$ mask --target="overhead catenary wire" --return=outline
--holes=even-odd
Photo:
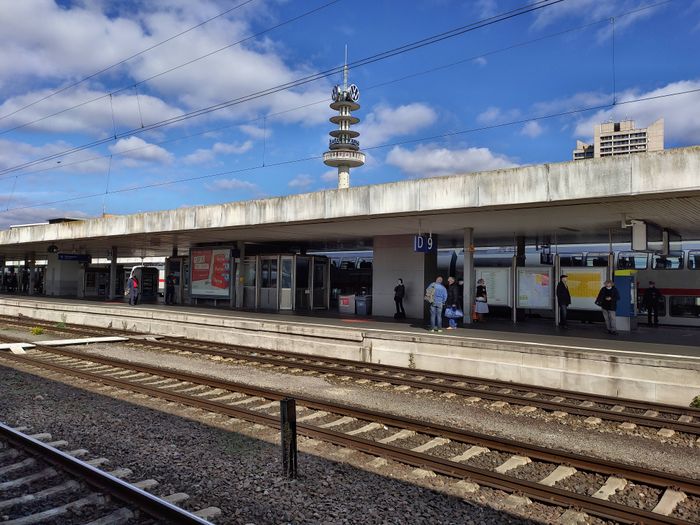
[[[371,147],[363,148],[365,151],[381,149],[415,143],[442,140],[461,135],[522,124],[532,122],[612,108],[618,106],[696,93],[700,93],[700,88],[681,91],[621,101],[580,108],[495,124],[444,133],[420,138],[388,143]],[[117,194],[153,188],[235,174],[254,171],[309,161],[317,161],[323,157],[321,155],[307,157],[282,161],[265,165],[260,165],[219,172],[211,174],[201,175],[118,189],[109,191],[108,194]],[[104,193],[95,193],[63,199],[6,209],[0,213],[65,203],[104,196]]]
[[[60,88],[9,113],[0,116],[0,121],[16,114],[56,95],[78,86],[89,80],[126,63],[131,60],[182,36],[214,20],[226,15],[251,3],[257,0],[246,0],[197,24],[175,34],[121,60],[117,62],[105,67],[78,80]]]
[[[50,155],[12,167],[0,170],[0,174],[17,171],[40,163],[104,144],[114,139],[129,137],[143,132],[157,129],[257,99],[304,85],[338,74],[345,67],[349,69],[358,68],[458,36],[462,34],[498,23],[560,3],[566,0],[540,0],[531,4],[482,20],[475,22],[435,35],[394,48],[351,63],[346,66],[337,66],[305,77],[223,102],[176,116],[139,128],[123,132],[114,137],[103,138]]]
[[[103,99],[126,91],[169,73],[213,55],[263,35],[278,28],[306,17],[341,1],[342,0],[333,0],[323,5],[286,20],[273,26],[213,51],[198,57],[136,82],[127,86],[122,87],[104,94],[63,109],[53,113],[13,127],[0,131],[1,135],[25,128],[32,125]]]
[[[267,120],[276,117],[313,106],[327,103],[327,98],[251,119],[206,129],[185,135],[109,153],[78,160],[71,162],[52,165],[47,167],[21,173],[21,176],[62,169],[71,166],[97,160],[125,155],[132,152],[156,147],[243,125],[250,124],[261,121],[265,124]],[[478,58],[491,56],[525,46],[605,23],[610,23],[611,18],[606,17],[535,38],[515,43],[504,47],[483,52],[452,62],[416,72],[393,79],[366,86],[363,90],[365,92],[420,76],[432,73],[472,61]],[[664,5],[676,0],[664,0],[658,2],[616,14],[614,18],[620,18]],[[616,95],[612,95],[613,104],[617,100]],[[0,181],[8,178],[0,176]],[[143,128],[143,119],[141,123]]]

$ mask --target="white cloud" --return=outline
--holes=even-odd
[[[472,62],[478,65],[483,67],[483,66],[487,65],[488,62],[486,58],[484,57],[478,57],[474,59],[473,58]]]
[[[491,17],[498,13],[498,9],[497,0],[475,0],[475,6],[480,17],[483,19]]]
[[[377,106],[368,114],[363,123],[357,126],[357,130],[361,133],[361,144],[367,147],[383,144],[394,137],[408,135],[433,124],[437,119],[437,113],[429,106],[422,103],[412,103],[392,108],[388,106],[382,105]]]
[[[254,191],[258,190],[258,186],[256,184],[246,181],[234,178],[228,179],[219,179],[209,184],[204,185],[206,188],[212,191],[227,190],[238,190],[236,189]]]
[[[210,148],[201,148],[186,156],[183,160],[186,164],[200,164],[213,161],[217,155],[224,154],[224,155],[237,154],[242,154],[252,149],[253,145],[252,141],[248,140],[241,144],[216,143]]]
[[[337,181],[338,173],[336,169],[332,169],[334,170],[329,170],[323,173],[320,177],[322,181],[327,182],[333,182]]]
[[[173,160],[172,154],[165,149],[157,145],[151,144],[136,136],[120,139],[114,144],[108,147],[113,154],[121,156],[127,165],[137,165],[134,163],[147,162],[165,164],[170,164]]]
[[[45,222],[49,219],[61,217],[86,218],[87,214],[81,211],[69,209],[51,207],[47,208],[37,207],[36,208],[12,209],[0,212],[0,229],[6,229],[13,225],[29,224],[41,222]],[[5,195],[0,195],[0,202],[7,206]],[[14,202],[9,206],[31,205],[27,203],[24,204]]]
[[[297,188],[304,189],[309,187],[313,183],[313,179],[310,175],[306,174],[299,174],[291,180],[287,185],[292,188]]]
[[[272,130],[266,128],[250,125],[242,125],[238,128],[246,134],[255,139],[262,139],[266,137],[268,138],[272,135]]]
[[[639,0],[619,0],[612,2],[597,0],[578,0],[574,2],[564,2],[536,11],[533,29],[541,29],[559,23],[566,18],[580,20],[581,14],[585,12],[587,20],[601,20],[615,16],[615,28],[615,32],[618,33],[640,21],[654,14],[661,6],[650,8],[623,16],[616,16],[621,13],[641,8]],[[597,42],[605,42],[612,34],[612,24],[610,23],[601,27],[597,32]]]
[[[680,146],[700,144],[700,113],[690,109],[700,107],[700,91],[689,94],[656,99],[642,102],[619,105],[607,110],[601,110],[577,122],[575,129],[575,136],[581,138],[588,138],[592,137],[594,126],[612,119],[617,121],[628,118],[635,120],[638,127],[645,127],[660,118],[665,118],[665,142]],[[675,92],[700,89],[700,80],[685,80],[668,84],[660,88],[649,91],[643,91],[636,89],[627,90],[618,95],[618,102],[640,98],[655,97]]]
[[[544,130],[540,124],[536,121],[531,121],[526,123],[521,130],[521,134],[531,138],[535,138],[542,134]]]
[[[491,106],[477,116],[477,122],[484,124],[494,124],[506,122],[516,119],[520,116],[520,111],[516,109],[504,110],[498,107]]]
[[[487,148],[479,148],[473,147],[462,149],[452,150],[445,148],[440,148],[433,145],[418,146],[415,150],[409,150],[398,146],[393,148],[387,156],[387,163],[398,167],[412,177],[429,177],[483,171],[487,171],[517,166],[516,164],[506,156],[495,154]]]

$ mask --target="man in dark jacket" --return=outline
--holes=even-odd
[[[405,319],[406,316],[404,307],[403,302],[405,295],[405,288],[402,277],[397,280],[397,284],[394,289],[394,298],[396,309],[395,319]]]
[[[559,310],[560,317],[559,324],[562,328],[566,328],[567,324],[567,309],[571,302],[571,296],[567,285],[568,275],[562,274],[556,288],[556,294]]]
[[[662,299],[662,296],[659,290],[655,287],[655,283],[653,281],[649,281],[649,286],[645,291],[643,297],[643,305],[647,311],[648,321],[648,325],[652,327],[652,314],[653,316],[653,326],[658,326],[658,322],[659,304]]]
[[[450,276],[448,279],[447,295],[446,308],[458,308],[460,303],[459,286],[456,282],[454,277]],[[450,317],[447,330],[452,330],[457,328],[457,324],[456,319]]]
[[[608,333],[615,335],[617,334],[616,327],[616,307],[620,297],[619,293],[613,282],[610,280],[606,280],[596,299],[595,304],[601,307],[606,326]]]

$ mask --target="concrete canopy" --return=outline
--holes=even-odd
[[[673,230],[687,240],[700,240],[700,146],[658,152],[516,168],[317,192],[283,197],[120,216],[65,223],[12,228],[0,232],[0,254],[8,259],[21,258],[32,251],[38,258],[52,243],[62,252],[82,252],[103,258],[112,246],[118,246],[119,256],[168,256],[176,245],[182,254],[195,245],[242,241],[254,243],[275,243],[316,249],[369,246],[374,236],[426,233],[440,234],[441,245],[460,246],[464,227],[473,227],[477,246],[509,245],[518,234],[530,239],[557,238],[559,243],[607,242],[610,230],[618,241],[629,240],[629,231],[622,228],[623,220],[645,220]]]

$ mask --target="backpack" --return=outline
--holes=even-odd
[[[432,284],[425,290],[424,301],[425,301],[431,304],[434,304],[435,288]]]

